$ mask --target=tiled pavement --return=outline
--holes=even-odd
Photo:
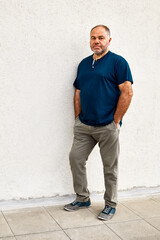
[[[84,209],[74,212],[68,212],[63,210],[63,206],[55,206],[28,208],[15,210],[1,211],[0,214],[0,240],[70,240],[120,240],[160,240],[160,195],[148,197],[126,200],[120,200],[117,209],[116,215],[108,222],[98,220],[97,216],[104,206],[104,202],[92,202],[92,206],[88,209]]]

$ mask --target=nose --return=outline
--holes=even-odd
[[[98,43],[99,43],[99,39],[97,37],[95,40],[95,44]]]

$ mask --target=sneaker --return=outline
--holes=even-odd
[[[114,215],[116,211],[116,208],[111,207],[107,205],[106,205],[102,212],[99,214],[98,218],[105,221],[108,220],[110,220]]]
[[[76,200],[69,204],[64,206],[64,209],[68,211],[75,211],[82,208],[88,208],[91,204],[90,198],[89,200],[84,202],[80,202],[76,201]]]

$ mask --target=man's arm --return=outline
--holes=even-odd
[[[114,116],[114,121],[116,125],[117,126],[129,107],[129,105],[130,105],[133,94],[132,85],[130,81],[125,81],[125,82],[119,85],[119,88],[121,92],[121,94],[119,98],[116,110]]]
[[[76,119],[81,112],[81,108],[80,97],[80,90],[78,89],[75,90],[74,101],[74,105],[75,113],[75,117]]]

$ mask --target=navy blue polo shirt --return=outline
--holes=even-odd
[[[93,61],[93,54],[86,58],[81,61],[78,67],[77,76],[73,84],[75,88],[80,90],[80,96],[81,106],[82,110],[79,116],[82,123],[93,126],[103,126],[111,123],[114,119],[113,117],[115,112],[118,101],[120,95],[120,91],[118,85],[123,83],[127,81],[133,82],[131,71],[127,62],[124,58],[110,51],[108,51],[103,57],[96,61]]]

